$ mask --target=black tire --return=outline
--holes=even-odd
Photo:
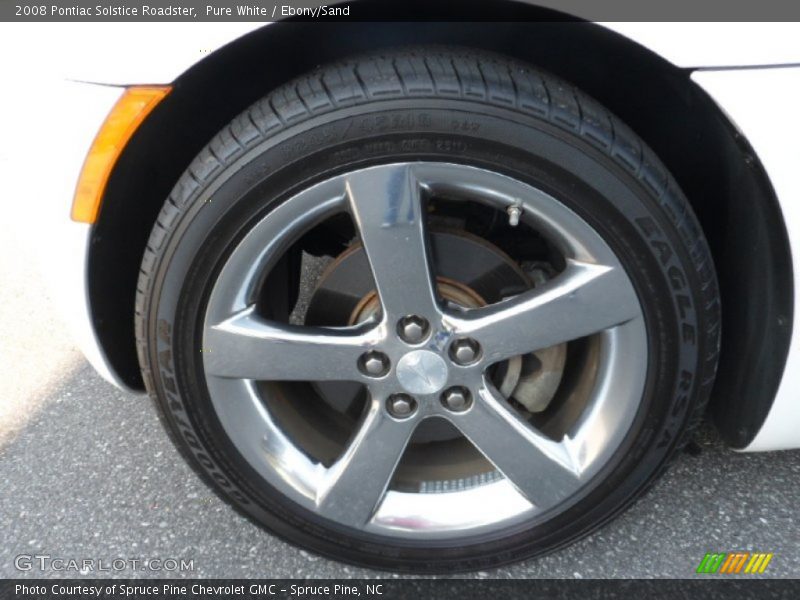
[[[282,538],[335,559],[375,567],[417,572],[443,572],[486,568],[549,552],[584,536],[619,513],[647,488],[687,440],[702,416],[715,375],[720,335],[719,299],[712,260],[703,233],[685,197],[662,163],[633,132],[604,108],[567,83],[511,59],[462,49],[418,48],[361,57],[323,67],[276,90],[244,112],[211,141],[179,180],[156,220],[143,260],[136,302],[137,347],[144,380],[176,442],[199,473],[235,506]],[[621,448],[575,502],[543,523],[457,544],[398,543],[376,536],[352,535],[289,503],[255,474],[226,436],[208,400],[195,343],[199,316],[221,260],[257,217],[265,215],[296,190],[349,168],[395,161],[446,160],[484,167],[533,183],[565,203],[592,225],[616,251],[638,291],[646,319],[650,361],[642,405]],[[264,191],[254,201],[253,189]]]

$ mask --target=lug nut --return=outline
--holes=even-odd
[[[441,399],[443,405],[450,410],[456,412],[461,412],[466,410],[471,406],[472,400],[471,394],[467,388],[459,386],[455,386],[447,390],[442,394]]]
[[[388,372],[390,364],[388,357],[380,351],[370,351],[363,354],[359,360],[359,368],[363,374],[372,377],[379,377],[384,375]]]
[[[406,343],[415,344],[422,342],[428,335],[430,327],[426,319],[415,315],[409,315],[399,320],[397,329],[400,336]]]
[[[387,403],[387,409],[391,415],[397,418],[404,418],[410,416],[416,411],[417,403],[415,399],[409,395],[400,393],[398,394],[394,394],[389,397]]]
[[[451,345],[449,353],[452,360],[458,364],[463,365],[467,365],[476,361],[480,355],[480,346],[477,341],[470,338],[463,338],[454,341]]]

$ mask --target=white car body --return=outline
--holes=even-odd
[[[258,23],[60,24],[8,24],[0,33],[0,47],[8,57],[13,46],[19,54],[36,39],[47,36],[58,53],[28,53],[20,77],[36,72],[35,81],[28,77],[29,84],[40,88],[37,103],[24,108],[37,111],[41,129],[60,132],[49,146],[22,150],[39,153],[50,166],[49,176],[43,181],[28,175],[35,184],[37,226],[46,233],[48,244],[46,260],[42,262],[80,348],[99,373],[114,384],[125,387],[106,359],[93,328],[87,292],[87,262],[91,225],[70,221],[69,214],[73,192],[86,154],[99,127],[128,84],[169,84],[199,61],[239,37],[263,26]],[[789,234],[795,282],[800,280],[800,180],[797,176],[798,152],[787,140],[800,140],[800,120],[785,117],[795,112],[800,96],[800,37],[795,24],[693,23],[605,23],[601,24],[646,47],[677,67],[693,69],[692,79],[712,97],[751,144],[764,167],[775,190]],[[771,409],[757,436],[742,450],[757,451],[800,447],[800,338],[795,327],[782,380]],[[800,315],[800,295],[794,294],[794,315]],[[771,98],[771,109],[764,111],[764,94]],[[144,30],[147,44],[141,43]]]

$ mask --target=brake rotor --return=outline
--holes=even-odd
[[[447,282],[445,289],[462,299],[470,299],[471,307],[494,303],[532,288],[531,281],[512,259],[484,240],[465,231],[433,231],[430,236],[432,262],[437,276],[437,286]],[[305,321],[307,325],[330,326],[342,326],[354,323],[351,319],[357,313],[359,305],[368,302],[375,293],[375,288],[366,254],[359,242],[351,246],[330,263],[322,274],[310,300]]]
[[[483,239],[462,231],[438,230],[430,234],[431,254],[439,296],[451,306],[470,309],[498,302],[542,284],[546,279],[543,270],[536,270],[530,277],[505,253]],[[378,316],[381,310],[366,254],[359,242],[351,246],[330,263],[321,276],[310,300],[304,323],[311,326],[339,326],[352,325]],[[501,394],[508,399],[513,399],[515,407],[523,412],[534,413],[546,410],[560,383],[566,357],[566,343],[520,357],[515,357],[493,368],[492,378]],[[361,388],[357,384],[344,382],[321,382],[314,384],[319,394],[337,411],[351,414]]]

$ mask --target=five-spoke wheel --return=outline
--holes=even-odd
[[[209,298],[203,342],[203,362],[212,401],[233,441],[258,471],[286,494],[326,518],[348,526],[403,536],[421,531],[430,536],[462,535],[475,526],[498,525],[509,519],[550,509],[578,490],[616,448],[628,428],[641,396],[647,351],[641,308],[630,280],[611,249],[583,219],[544,192],[491,171],[447,163],[396,163],[352,171],[316,185],[287,200],[279,210],[257,223],[229,257]],[[544,284],[479,308],[448,307],[438,292],[427,232],[427,205],[446,189],[453,198],[481,203],[503,213],[511,205],[522,207],[524,221],[546,230],[563,253],[563,268]],[[258,314],[257,296],[247,297],[264,276],[263,269],[278,260],[263,248],[281,248],[305,234],[311,222],[343,211],[352,217],[379,300],[379,310],[371,318],[347,327],[312,327],[272,321]],[[458,517],[443,519],[409,512],[398,502],[385,502],[397,467],[419,423],[430,418],[446,419],[503,475],[488,484],[497,502],[515,507],[515,514],[484,515],[480,485],[451,491],[451,502],[461,506]],[[583,418],[557,439],[550,438],[523,417],[499,391],[490,373],[492,366],[591,335],[603,337],[595,377],[610,379],[587,400]],[[366,388],[368,398],[363,415],[344,450],[329,467],[305,453],[270,413],[271,398],[255,393],[254,382],[325,381],[357,382]],[[420,493],[410,510],[441,502],[441,496]]]

